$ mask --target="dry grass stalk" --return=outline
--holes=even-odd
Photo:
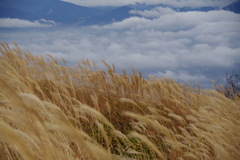
[[[94,62],[84,60],[75,67],[69,67],[64,59],[59,60],[48,54],[47,58],[41,55],[36,56],[25,50],[21,50],[14,42],[15,47],[11,48],[7,43],[0,43],[0,117],[1,133],[0,146],[2,152],[10,159],[50,159],[112,159],[111,154],[120,154],[137,159],[153,159],[157,157],[164,159],[232,159],[237,160],[240,156],[240,114],[239,99],[228,99],[222,94],[212,90],[202,90],[197,82],[198,89],[190,85],[186,86],[169,79],[160,79],[150,76],[149,80],[143,78],[141,74],[132,69],[132,74],[128,75],[124,69],[122,74],[117,73],[114,65],[110,65],[103,61],[107,68],[107,71],[100,70]],[[134,139],[126,135],[132,130]]]

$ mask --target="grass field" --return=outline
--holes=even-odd
[[[124,70],[121,74],[116,73],[114,65],[110,65],[103,61],[108,69],[103,71],[99,69],[94,62],[83,60],[74,67],[68,67],[64,59],[59,60],[49,55],[47,59],[42,56],[36,56],[25,50],[21,50],[17,45],[11,49],[6,43],[1,43],[0,54],[0,159],[17,160],[80,160],[97,159],[101,160],[122,159],[128,159],[151,160],[155,159],[172,160],[214,160],[239,160],[240,154],[240,98],[227,99],[224,95],[213,90],[202,90],[200,86],[196,89],[190,85],[187,86],[169,79],[159,79],[150,76],[148,81],[142,77],[141,73],[136,73],[132,68],[132,74],[128,76]]]

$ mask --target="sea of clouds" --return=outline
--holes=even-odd
[[[102,26],[76,27],[61,27],[54,22],[43,21],[29,22],[12,18],[7,28],[7,22],[0,26],[0,42],[6,41],[12,46],[12,41],[15,41],[22,49],[26,49],[37,55],[48,53],[55,57],[64,58],[70,66],[75,64],[83,59],[94,60],[98,65],[100,69],[105,69],[104,65],[101,61],[102,59],[109,63],[114,63],[119,73],[122,67],[130,73],[131,67],[138,71],[142,72],[146,79],[149,74],[158,77],[167,77],[182,82],[186,80],[193,84],[198,80],[202,87],[208,88],[212,87],[210,79],[224,83],[225,73],[231,73],[232,70],[240,70],[240,15],[232,12],[221,10],[206,12],[199,12],[195,11],[189,12],[177,12],[169,8],[163,8],[159,7],[146,11],[131,11],[131,13],[142,15],[143,17],[134,17],[118,22]],[[0,19],[0,25],[2,21],[7,19]],[[20,27],[25,29],[18,29]]]

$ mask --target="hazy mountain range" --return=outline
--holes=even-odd
[[[116,21],[120,21],[127,18],[134,16],[141,16],[134,14],[128,12],[134,10],[150,10],[157,7],[168,7],[174,10],[179,12],[196,11],[201,11],[205,12],[213,10],[220,10],[217,8],[207,6],[198,8],[185,7],[179,8],[173,7],[161,4],[157,5],[148,5],[144,3],[142,4],[138,3],[135,5],[131,5],[119,7],[85,7],[62,1],[56,0],[40,0],[42,1],[36,0],[10,0],[6,1],[0,1],[0,18],[14,18],[26,20],[31,21],[39,20],[40,19],[51,20],[57,23],[64,24],[73,25],[73,24],[81,26],[92,25],[102,25],[111,23]],[[238,1],[219,9],[227,10],[237,13],[240,13],[240,1]]]

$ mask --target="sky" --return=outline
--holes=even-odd
[[[70,2],[78,5],[85,6],[121,6],[138,3],[155,4],[161,4],[161,3],[172,6],[177,7],[186,7],[184,6],[193,7],[197,7],[208,6],[217,7],[221,8],[237,0],[61,0],[63,1]]]
[[[232,12],[221,10],[206,12],[199,12],[195,11],[189,12],[177,12],[169,8],[164,8],[158,7],[151,10],[145,11],[131,11],[131,13],[143,15],[143,17],[132,17],[122,21],[103,26],[75,27],[59,27],[57,23],[51,21],[41,20],[32,22],[16,19],[0,19],[0,42],[6,41],[13,47],[12,41],[17,43],[20,48],[28,50],[36,55],[48,53],[57,58],[63,58],[72,66],[83,59],[94,60],[101,69],[105,69],[104,65],[100,60],[105,60],[108,64],[114,63],[119,73],[123,67],[130,74],[132,66],[136,71],[141,71],[146,79],[148,75],[152,75],[158,78],[171,78],[179,82],[189,81],[193,86],[197,80],[203,88],[212,88],[211,79],[224,84],[225,77],[225,73],[231,73],[232,70],[239,71],[240,67],[240,15]]]

